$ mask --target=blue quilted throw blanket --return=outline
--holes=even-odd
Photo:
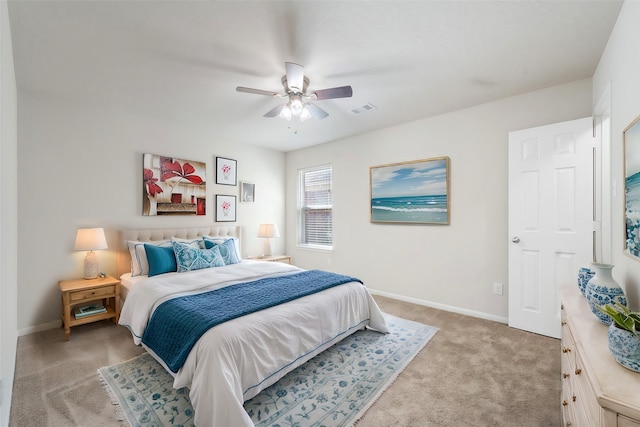
[[[175,373],[181,368],[195,343],[209,329],[224,322],[261,310],[319,292],[326,289],[350,282],[363,282],[356,278],[318,270],[310,270],[285,276],[267,278],[228,286],[223,288],[198,294],[179,297],[164,302],[158,306],[152,315],[142,338],[142,342],[164,361],[168,368]]]

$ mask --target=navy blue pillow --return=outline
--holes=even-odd
[[[144,246],[149,266],[149,271],[148,275],[149,277],[170,272],[177,272],[177,265],[173,247],[161,247],[153,245],[144,244]]]

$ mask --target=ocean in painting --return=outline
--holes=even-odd
[[[626,203],[625,210],[627,235],[626,240],[627,248],[632,255],[640,257],[640,172],[638,172],[633,175],[626,177],[625,181]]]
[[[373,198],[371,202],[372,221],[398,222],[437,223],[448,224],[447,205],[447,195],[434,195],[432,196],[416,196]]]

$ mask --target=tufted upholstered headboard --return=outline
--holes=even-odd
[[[213,226],[209,227],[177,228],[141,229],[131,229],[119,231],[118,242],[119,242],[117,254],[117,278],[123,274],[131,271],[131,258],[127,246],[125,242],[129,240],[142,241],[153,241],[169,239],[175,237],[189,239],[206,235],[216,237],[237,237],[239,245],[241,242],[241,226]]]

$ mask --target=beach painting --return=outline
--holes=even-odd
[[[640,258],[640,116],[624,130],[625,181],[625,245],[626,253],[633,257]]]
[[[438,224],[448,225],[450,221],[450,210],[449,175],[450,161],[449,157],[432,158],[370,167],[371,201],[371,222]]]

